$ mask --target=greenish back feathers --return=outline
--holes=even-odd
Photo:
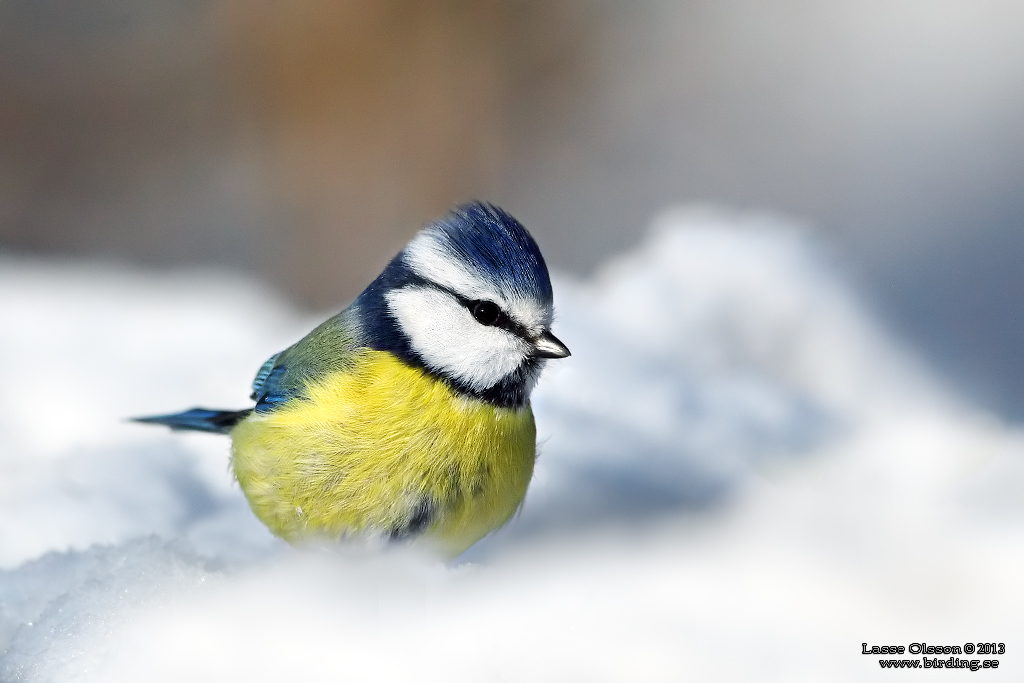
[[[358,332],[360,328],[351,309],[346,310],[326,320],[293,346],[269,358],[260,369],[253,382],[251,398],[257,402],[256,411],[262,412],[301,394],[309,382],[314,381],[330,373],[350,369]]]

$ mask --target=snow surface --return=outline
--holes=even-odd
[[[1020,678],[1024,601],[1024,434],[961,403],[892,341],[860,307],[826,258],[783,220],[688,208],[663,215],[643,246],[609,264],[587,283],[556,278],[557,332],[574,356],[550,365],[534,396],[542,450],[526,505],[515,521],[448,566],[399,548],[384,552],[295,550],[274,539],[253,517],[227,469],[227,441],[219,436],[174,433],[122,421],[126,417],[200,406],[247,406],[248,381],[265,358],[316,324],[255,283],[213,272],[144,273],[119,268],[0,259],[0,356],[6,389],[0,401],[0,680],[46,681],[233,680],[474,681],[911,680],[936,674],[880,671],[877,657],[860,655],[861,644],[1007,642],[999,679]]]

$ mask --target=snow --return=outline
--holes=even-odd
[[[574,351],[571,358],[549,364],[534,400],[541,440],[537,472],[523,510],[511,524],[448,565],[401,548],[374,553],[356,548],[295,550],[276,540],[253,518],[227,469],[227,440],[206,434],[176,434],[123,421],[125,417],[199,406],[244,407],[250,379],[264,359],[308,330],[321,316],[301,315],[268,290],[237,276],[207,272],[139,272],[122,267],[0,259],[0,356],[7,389],[0,399],[0,680],[42,681],[231,680],[487,681],[868,680],[890,676],[860,644],[1007,642],[998,676],[1019,676],[1024,547],[1024,433],[961,402],[880,328],[841,279],[827,256],[784,219],[688,207],[663,214],[644,244],[582,281],[556,277],[557,335]]]

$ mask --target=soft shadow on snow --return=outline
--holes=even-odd
[[[14,325],[0,340],[8,391],[2,396],[0,476],[0,679],[5,680],[581,680],[864,680],[880,675],[877,659],[860,655],[860,643],[1019,641],[1024,519],[1024,441],[1020,433],[961,405],[888,338],[858,305],[822,254],[782,219],[691,209],[664,214],[640,249],[616,259],[586,283],[556,277],[557,334],[573,350],[572,358],[550,364],[534,398],[541,444],[535,479],[518,518],[449,566],[400,548],[383,552],[290,550],[253,519],[226,468],[227,441],[212,436],[172,434],[123,422],[123,417],[195,406],[243,407],[250,378],[265,357],[299,337],[317,321],[298,317],[273,295],[248,282],[214,274],[157,274],[7,260],[0,269],[0,316]],[[1000,675],[1021,668],[1008,653]]]

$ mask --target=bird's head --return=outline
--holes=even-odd
[[[553,315],[551,282],[544,260],[533,238],[513,217],[494,206],[475,202],[458,208],[443,219],[422,229],[355,302],[372,346],[395,353],[468,394],[504,406],[521,406],[528,398],[546,359],[568,357],[569,351],[550,331]]]

